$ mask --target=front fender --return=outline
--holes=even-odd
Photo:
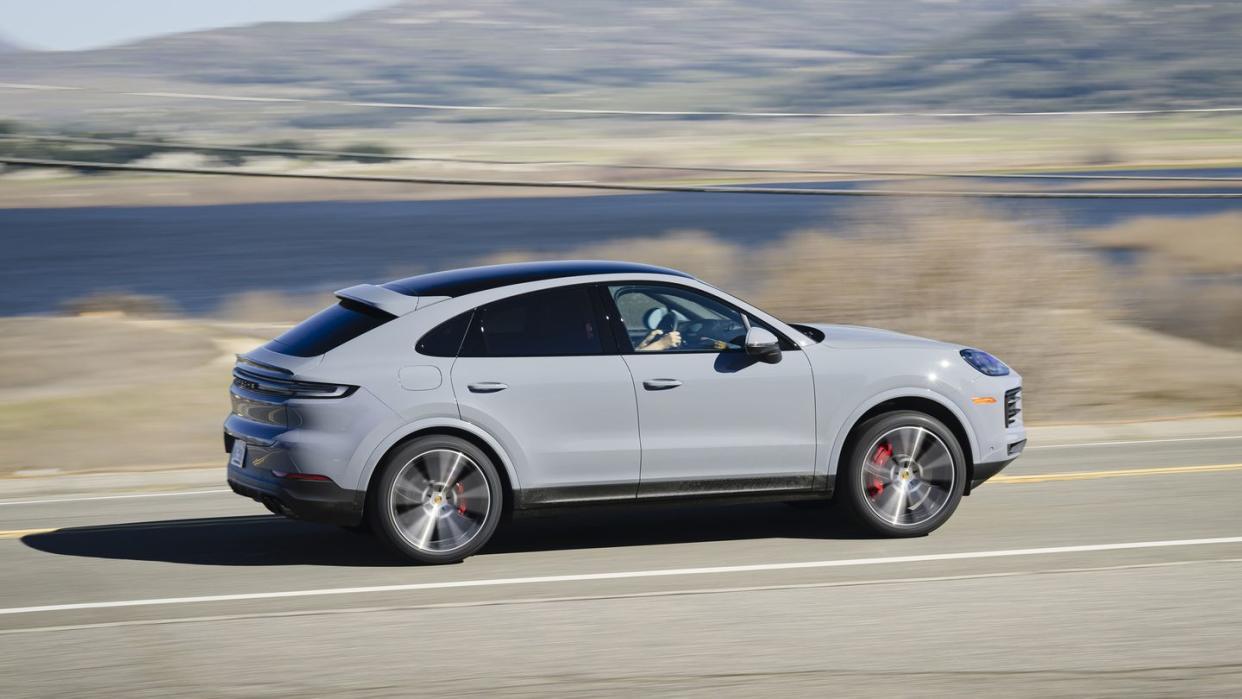
[[[950,411],[963,427],[969,442],[965,447],[969,450],[972,462],[978,462],[980,456],[973,426],[963,410],[951,398],[928,388],[907,387],[890,389],[876,394],[861,402],[855,409],[837,428],[827,467],[827,477],[831,483],[835,478],[842,451],[851,430],[855,427],[862,416],[881,403],[900,398],[919,398],[933,401]]]

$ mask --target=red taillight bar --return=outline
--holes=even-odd
[[[291,473],[280,471],[272,471],[273,475],[278,478],[290,480],[320,482],[332,482],[329,477],[318,474]]]

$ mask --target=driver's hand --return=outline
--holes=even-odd
[[[679,347],[682,341],[681,335],[679,331],[674,330],[663,335],[649,345],[654,349],[665,350]]]
[[[635,348],[639,351],[662,351],[680,346],[681,342],[681,336],[679,331],[672,331],[665,333],[659,330],[654,330]]]

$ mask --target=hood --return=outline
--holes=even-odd
[[[952,347],[949,344],[934,340],[881,329],[850,325],[814,324],[804,324],[823,332],[825,337],[823,344],[833,347],[844,348],[870,348],[922,346],[932,348]]]

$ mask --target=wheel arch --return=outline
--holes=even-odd
[[[974,465],[977,455],[975,436],[969,422],[959,409],[949,400],[930,391],[916,393],[904,393],[882,394],[874,398],[851,419],[839,433],[831,459],[831,464],[834,469],[830,479],[834,486],[857,437],[860,426],[875,416],[885,413],[906,410],[923,413],[939,420],[952,432],[959,442],[966,461],[966,485],[964,494],[969,494],[974,472]]]
[[[380,466],[390,454],[412,440],[431,435],[442,435],[458,437],[471,443],[481,450],[499,466],[498,470],[504,492],[504,508],[511,508],[515,500],[515,494],[520,491],[520,484],[513,464],[507,453],[495,438],[476,426],[459,420],[444,419],[410,424],[390,435],[372,454],[361,482],[369,499],[373,484],[380,470]]]

